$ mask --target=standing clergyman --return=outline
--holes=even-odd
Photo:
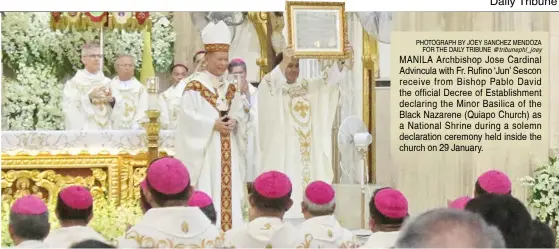
[[[229,59],[228,51],[231,38],[228,26],[223,22],[216,23],[209,23],[202,32],[202,40],[205,46],[206,71],[197,74],[189,80],[182,98],[177,129],[176,155],[189,169],[192,173],[192,183],[197,189],[206,193],[214,200],[217,217],[217,226],[221,226],[223,231],[229,230],[233,225],[237,226],[243,223],[241,203],[245,192],[245,165],[243,156],[246,152],[246,135],[244,134],[248,115],[244,110],[243,100],[237,92],[236,87],[225,79],[224,75],[227,70]]]

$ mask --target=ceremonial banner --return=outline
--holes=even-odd
[[[289,45],[294,49],[296,58],[335,59],[347,59],[349,55],[346,51],[345,46],[348,40],[347,22],[345,14],[345,2],[294,2],[288,1],[286,6],[288,29],[288,35]]]
[[[114,12],[110,15],[109,24],[109,28],[114,29],[128,29],[131,21],[132,20],[133,12]]]

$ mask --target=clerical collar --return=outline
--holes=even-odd
[[[100,70],[95,73],[92,73],[90,72],[86,69],[84,69],[84,71],[87,75],[92,76],[98,76],[101,72]]]

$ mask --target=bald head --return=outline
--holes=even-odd
[[[396,244],[396,248],[503,248],[505,244],[502,236],[497,228],[488,225],[479,215],[466,211],[451,209],[437,209],[427,212],[407,222],[400,232],[400,236]]]

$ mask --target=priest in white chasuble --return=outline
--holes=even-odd
[[[142,128],[142,123],[147,121],[146,110],[147,112],[148,98],[146,87],[142,84],[134,77],[135,69],[135,62],[133,57],[129,55],[122,55],[117,57],[115,64],[117,75],[111,82],[111,90],[115,99],[115,103],[113,109],[111,117],[112,129],[123,130],[138,129]]]
[[[335,199],[335,191],[331,185],[322,181],[315,181],[308,185],[305,191],[301,210],[306,220],[301,225],[302,233],[311,235],[313,239],[311,245],[312,248],[358,248],[360,245],[359,240],[347,229],[342,227],[334,215],[336,206]]]
[[[206,71],[194,75],[187,83],[181,102],[176,135],[176,157],[185,163],[192,173],[192,183],[197,189],[206,193],[214,200],[217,217],[217,223],[224,231],[228,230],[233,226],[243,224],[242,210],[241,205],[246,189],[245,180],[245,164],[243,156],[246,152],[246,124],[248,115],[244,110],[243,100],[233,84],[224,77],[229,63],[228,51],[231,38],[229,29],[223,21],[216,24],[210,22],[202,32],[202,40],[205,46]]]
[[[172,78],[172,84],[169,88],[159,95],[160,121],[163,129],[170,130],[176,129],[178,113],[180,106],[180,102],[186,83],[184,80],[187,76],[188,72],[188,68],[184,65],[180,64],[176,64],[171,68]]]
[[[62,100],[62,107],[65,120],[65,130],[102,130],[111,129],[111,114],[115,101],[110,88],[110,79],[104,76],[100,66],[103,58],[99,44],[85,44],[82,49],[81,56],[81,60],[84,65],[84,69],[77,72],[74,77],[65,83]]]
[[[302,221],[303,217],[300,205],[305,187],[312,181],[319,180],[327,182],[333,182],[331,130],[339,100],[340,91],[338,85],[343,76],[342,71],[345,61],[327,62],[325,69],[318,78],[303,79],[299,78],[299,60],[293,57],[294,52],[292,48],[287,48],[281,54],[283,58],[280,64],[264,77],[259,86],[258,95],[258,129],[261,163],[259,172],[274,170],[283,172],[289,176],[293,184],[293,191],[294,207],[286,214],[285,219],[297,219]],[[347,47],[351,52],[351,47]]]
[[[124,236],[118,239],[118,247],[123,248],[219,248],[224,244],[223,235],[198,207],[188,207],[187,203],[194,190],[190,184],[190,174],[186,166],[180,161],[174,158],[164,157],[151,162],[146,172],[145,185],[145,197],[151,207],[138,222],[127,231]]]
[[[225,241],[236,248],[308,248],[312,243],[312,236],[304,234],[289,222],[284,222],[283,217],[286,211],[292,208],[293,201],[291,198],[293,188],[288,176],[278,171],[270,171],[259,175],[253,182],[253,191],[249,197],[249,223],[242,226],[233,228],[225,233]]]

